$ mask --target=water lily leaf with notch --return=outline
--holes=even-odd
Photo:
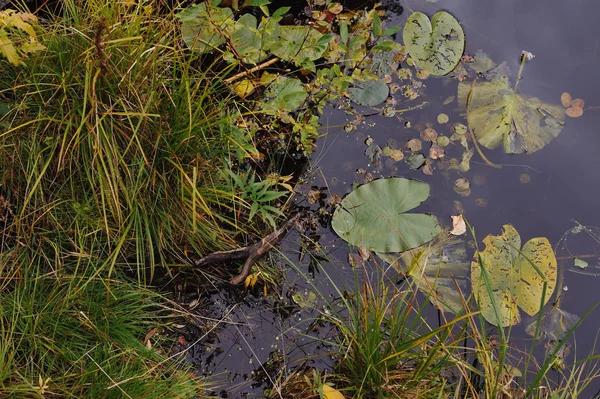
[[[237,20],[233,26],[233,31],[231,35],[231,44],[237,55],[246,63],[256,64],[266,56],[262,48],[262,39],[257,29],[257,20],[255,16],[251,14],[245,14]]]
[[[472,290],[483,315],[486,320],[493,324],[505,327],[519,323],[521,319],[518,308],[522,308],[530,316],[538,313],[542,306],[548,302],[554,291],[557,277],[557,262],[552,247],[547,238],[539,237],[531,239],[521,249],[521,237],[512,225],[503,225],[504,231],[500,236],[489,235],[484,239],[485,249],[476,254],[471,265],[471,276]],[[483,269],[479,261],[480,257],[485,269]],[[488,290],[485,274],[490,285]],[[544,293],[544,284],[546,288]]]
[[[308,94],[302,82],[295,78],[278,77],[272,81],[265,93],[265,97],[269,99],[263,106],[263,111],[270,112],[279,110],[288,111],[294,111],[302,106]]]
[[[389,264],[400,273],[408,276],[418,289],[426,295],[434,306],[445,312],[457,313],[463,309],[463,302],[461,297],[467,290],[466,278],[469,272],[469,263],[464,241],[458,238],[444,235],[425,245],[399,254],[388,254],[376,253],[380,258]]]
[[[340,237],[352,245],[365,248],[372,251],[385,253],[394,252],[400,252],[417,247],[432,240],[441,230],[435,218],[431,215],[421,214],[405,213],[425,201],[429,195],[429,185],[418,181],[402,178],[387,178],[376,180],[370,183],[362,185],[345,197],[335,212],[332,219],[332,228]]]
[[[469,100],[468,121],[479,143],[489,149],[493,149],[502,144],[505,152],[517,154],[524,153],[532,153],[542,148],[555,138],[560,132],[564,124],[565,110],[560,106],[547,104],[534,97],[527,97],[514,92],[506,73],[501,73],[490,81],[471,83],[461,82],[458,87],[458,102],[466,107],[468,94],[473,89]]]
[[[286,61],[291,61],[298,65],[308,60],[313,61],[321,58],[327,49],[332,35],[328,34],[324,35],[311,27],[305,26],[279,26],[279,41],[273,43],[269,50],[278,57]]]
[[[355,87],[348,89],[349,96],[352,101],[360,105],[367,106],[374,106],[383,103],[387,98],[389,94],[389,86],[382,80],[368,80],[364,82],[358,82]]]
[[[458,21],[449,13],[442,11],[435,14],[430,21],[426,14],[415,12],[409,16],[403,31],[403,41],[408,51],[419,67],[428,70],[431,74],[440,76],[448,74],[457,66],[464,51],[465,39],[463,30]]]

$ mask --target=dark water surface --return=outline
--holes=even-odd
[[[417,124],[434,120],[439,112],[447,112],[451,118],[450,123],[466,121],[441,104],[443,99],[456,93],[457,82],[446,78],[426,80],[426,96],[406,106],[428,99],[432,104],[422,111],[406,113],[402,118],[368,117],[354,132],[346,133],[342,127],[350,118],[334,108],[328,108],[321,120],[324,135],[317,143],[317,149],[311,160],[312,173],[304,192],[312,185],[329,188],[329,193],[343,195],[351,191],[353,183],[362,183],[362,177],[354,172],[362,167],[376,177],[389,176],[413,177],[431,185],[431,196],[418,210],[436,214],[441,223],[449,224],[454,201],[461,201],[468,219],[475,228],[479,241],[488,234],[501,234],[503,224],[513,224],[525,242],[533,237],[546,236],[554,246],[576,221],[588,226],[600,226],[600,109],[587,109],[600,106],[600,0],[440,0],[436,3],[414,0],[402,3],[406,11],[393,22],[402,26],[410,11],[422,11],[430,15],[442,9],[451,12],[463,25],[467,40],[466,53],[473,54],[480,48],[498,63],[506,60],[514,75],[518,71],[521,49],[535,54],[536,58],[525,66],[519,92],[538,97],[544,102],[558,104],[564,90],[586,101],[586,111],[580,119],[567,118],[565,127],[557,138],[543,149],[531,155],[506,155],[499,151],[484,151],[493,162],[510,166],[494,169],[484,164],[476,153],[468,173],[451,171],[446,175],[436,170],[432,177],[410,169],[403,161],[397,164],[397,171],[382,166],[380,173],[371,169],[365,157],[365,139],[370,135],[382,148],[391,137],[399,142],[418,137],[418,130],[404,128],[403,121],[408,119]],[[200,369],[224,372],[222,378],[231,397],[257,397],[261,391],[260,383],[253,388],[251,370],[260,375],[263,364],[278,351],[285,354],[284,363],[289,364],[320,349],[305,334],[315,313],[292,306],[291,295],[308,287],[291,265],[296,263],[300,272],[307,274],[309,260],[298,261],[299,234],[293,232],[282,245],[282,251],[290,260],[280,262],[289,268],[288,280],[281,294],[281,304],[265,303],[259,298],[255,304],[245,302],[233,308],[231,323],[219,327],[219,346],[225,350],[206,361],[210,351],[200,350],[196,356]],[[337,296],[326,276],[341,286],[354,287],[354,273],[347,263],[347,246],[325,227],[319,227],[320,242],[332,262],[321,262],[322,270],[312,282],[327,295]],[[600,277],[575,273],[567,270],[564,274],[563,309],[580,316],[600,300]],[[575,334],[576,347],[565,363],[591,355],[600,326],[600,310],[589,315]],[[466,199],[453,192],[454,180],[460,177],[471,179],[473,193]],[[594,381],[589,389],[590,397],[600,389],[600,381]],[[529,184],[520,183],[519,178],[525,172],[532,178]],[[333,333],[323,327],[316,335],[327,338]],[[474,176],[485,177],[485,184],[473,185]],[[487,206],[481,207],[475,203],[478,198],[487,200]],[[582,246],[581,250],[591,252],[599,249]],[[439,133],[444,133],[444,127],[435,125]],[[589,262],[593,267],[599,260],[592,258]],[[297,203],[307,205],[300,195]],[[276,305],[275,313],[265,311]],[[526,335],[517,328],[515,334]]]

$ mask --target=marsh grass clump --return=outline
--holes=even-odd
[[[188,255],[228,249],[269,222],[268,216],[279,215],[265,198],[277,199],[279,179],[258,174],[251,182],[260,185],[261,204],[253,206],[252,189],[237,186],[233,177],[247,173],[241,169],[246,160],[257,153],[252,134],[240,122],[241,104],[236,104],[222,80],[230,71],[214,68],[219,60],[207,61],[184,48],[175,14],[158,2],[115,2],[93,1],[63,1],[60,15],[52,15],[35,27],[40,46],[35,54],[20,53],[21,62],[13,64],[0,57],[0,195],[2,199],[2,229],[0,263],[1,342],[0,347],[0,396],[29,397],[56,395],[63,397],[202,397],[204,385],[182,365],[169,359],[159,340],[148,347],[147,333],[172,322],[164,310],[165,299],[144,287],[153,281],[156,268],[172,274],[174,265],[189,264]]]

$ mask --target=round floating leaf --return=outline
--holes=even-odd
[[[383,103],[387,98],[389,94],[389,88],[383,80],[367,80],[367,81],[358,83],[357,87],[351,88],[348,90],[351,100],[359,105],[368,106],[374,106]]]
[[[505,225],[503,234],[499,236],[488,235],[483,241],[485,245],[485,249],[476,254],[471,269],[472,289],[483,316],[492,324],[499,324],[504,327],[519,323],[521,319],[518,308],[523,309],[529,316],[536,314],[552,295],[555,288],[557,276],[557,263],[552,247],[546,238],[540,237],[531,239],[520,249],[521,239],[515,228],[511,225]],[[546,288],[544,293],[544,284]]]
[[[377,180],[359,187],[344,198],[332,217],[332,228],[341,238],[355,246],[382,253],[393,252],[401,252],[421,245],[433,239],[441,230],[434,216],[423,214],[409,214],[403,213],[416,207],[429,196],[429,185],[418,181],[402,178],[388,178]]]
[[[514,92],[506,73],[501,73],[490,81],[479,82],[472,86],[471,83],[461,82],[458,88],[458,102],[466,107],[467,98],[472,88],[468,113],[468,121],[479,143],[489,149],[493,149],[502,144],[506,153],[532,153],[542,148],[559,134],[564,124],[565,111],[562,107],[543,103],[537,98],[523,96]]]
[[[455,18],[447,12],[442,11],[435,14],[430,21],[426,14],[416,12],[410,15],[405,25],[403,33],[403,41],[412,57],[421,68],[428,70],[431,74],[440,76],[447,74],[453,70],[459,62],[464,50],[465,40],[463,29]]]

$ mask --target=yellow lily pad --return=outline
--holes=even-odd
[[[504,225],[504,233],[499,236],[489,235],[484,239],[485,249],[475,254],[471,267],[471,275],[472,289],[483,316],[492,324],[498,324],[504,327],[519,323],[521,319],[518,307],[532,317],[548,302],[554,291],[557,277],[557,263],[552,247],[547,238],[539,237],[531,239],[521,249],[521,237],[512,225]]]

